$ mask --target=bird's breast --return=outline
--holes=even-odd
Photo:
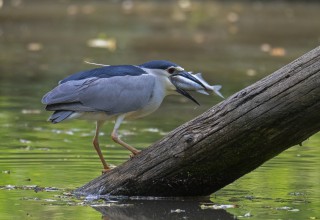
[[[161,83],[157,82],[154,87],[154,88],[150,94],[148,101],[145,106],[144,106],[136,111],[128,113],[127,116],[127,118],[136,118],[143,117],[150,114],[159,108],[163,100],[166,95],[166,93],[165,89]]]

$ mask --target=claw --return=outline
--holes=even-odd
[[[112,168],[106,168],[108,169],[104,169],[101,171],[102,175],[107,173],[112,170],[110,169]]]
[[[141,151],[142,150],[137,150],[135,151],[131,153],[133,154],[130,154],[130,159],[131,159],[135,156],[139,154]]]

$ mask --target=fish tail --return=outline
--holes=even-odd
[[[224,96],[220,93],[220,89],[223,87],[220,85],[214,85],[213,87],[212,85],[213,92],[217,95],[224,99]]]

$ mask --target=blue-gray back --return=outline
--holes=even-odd
[[[79,72],[69,76],[59,82],[60,84],[72,80],[81,80],[83,79],[95,77],[100,78],[108,78],[116,76],[125,76],[123,75],[135,76],[147,73],[142,69],[136,66],[130,65],[115,65],[113,66],[107,66]]]

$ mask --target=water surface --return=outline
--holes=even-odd
[[[180,1],[171,4],[165,3],[130,1],[105,3],[101,1],[35,1],[4,1],[0,8],[0,128],[1,145],[0,150],[0,219],[100,219],[102,215],[107,219],[183,219],[227,219],[240,218],[263,219],[311,219],[320,218],[320,173],[320,135],[316,134],[299,146],[295,146],[269,161],[254,171],[215,193],[208,198],[180,199],[165,201],[128,199],[106,201],[72,197],[69,192],[100,175],[101,164],[91,144],[94,131],[94,123],[84,121],[75,121],[53,125],[45,121],[50,114],[43,110],[40,100],[45,93],[56,85],[57,81],[70,74],[93,66],[86,64],[84,60],[107,64],[139,64],[152,59],[166,59],[174,61],[189,70],[200,72],[211,83],[223,85],[223,94],[227,97],[276,70],[306,52],[319,45],[320,33],[320,3],[260,3],[215,2],[199,3]],[[120,133],[125,141],[141,149],[160,139],[166,133],[221,101],[216,97],[194,94],[201,104],[200,108],[179,96],[168,97],[158,111],[143,119],[125,122],[121,127]],[[104,126],[101,139],[103,151],[108,163],[116,166],[129,159],[129,153],[109,140],[113,121]]]

